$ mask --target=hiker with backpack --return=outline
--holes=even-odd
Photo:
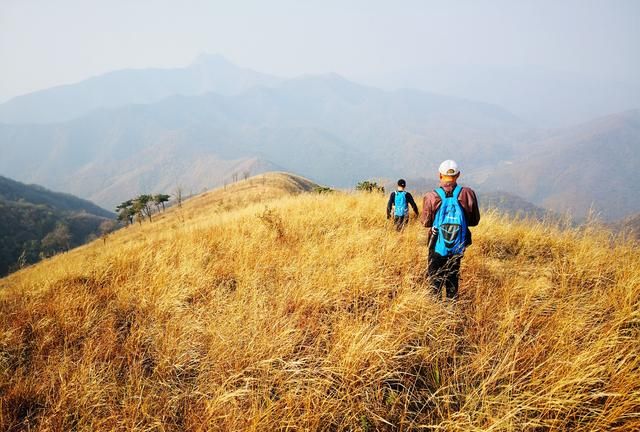
[[[476,194],[472,189],[458,185],[457,181],[460,175],[460,171],[456,162],[452,160],[445,160],[439,167],[440,185],[436,190],[429,192],[424,196],[421,223],[428,228],[428,266],[427,271],[434,293],[439,296],[444,286],[447,298],[453,299],[457,297],[458,291],[460,264],[465,250],[472,242],[471,233],[468,227],[477,226],[480,220],[480,214]]]
[[[409,192],[405,191],[406,183],[405,179],[399,179],[397,183],[397,190],[391,193],[388,201],[386,215],[389,220],[393,209],[393,214],[394,224],[397,231],[403,230],[409,220],[409,206],[410,204],[416,216],[419,216],[419,211],[413,197]]]

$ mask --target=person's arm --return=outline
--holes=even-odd
[[[420,217],[420,221],[423,226],[429,228],[433,225],[434,215],[435,214],[433,193],[429,192],[424,196],[423,201],[423,205],[422,212]]]
[[[435,243],[431,241],[433,235],[433,231],[432,229],[436,212],[438,208],[439,202],[439,198],[435,190],[427,193],[424,197],[423,202],[423,206],[421,216],[421,222],[424,227],[428,228],[427,237],[427,243],[432,249],[435,245]]]
[[[388,218],[389,220],[391,212],[393,203],[394,205],[395,199],[395,192],[392,192],[390,195],[387,205],[386,214],[387,220]]]
[[[416,203],[414,200],[414,199],[411,194],[407,192],[407,202],[410,204],[416,215],[417,216],[419,216],[419,211]]]
[[[480,220],[480,214],[478,202],[475,192],[469,188],[463,188],[459,197],[459,200],[465,212],[467,219],[467,225],[471,227],[478,225]]]

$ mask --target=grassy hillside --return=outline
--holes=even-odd
[[[184,204],[185,211],[191,212],[210,211],[230,210],[286,196],[294,196],[301,193],[314,191],[319,185],[305,178],[299,176],[281,172],[270,172],[203,193],[192,198]]]
[[[89,244],[0,280],[0,430],[329,430],[573,430],[637,430],[640,426],[640,254],[631,244],[612,241],[608,234],[595,228],[567,231],[539,224],[514,222],[496,213],[485,214],[463,264],[460,300],[452,304],[433,298],[424,279],[425,251],[423,230],[415,222],[398,235],[384,218],[385,196],[370,194],[289,194],[300,190],[288,176],[277,175],[240,183],[228,191],[213,191],[175,207],[152,222],[118,231],[108,241]]]

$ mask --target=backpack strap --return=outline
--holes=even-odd
[[[442,209],[444,205],[446,198],[446,194],[443,188],[440,187],[434,190],[441,200],[441,204],[437,211],[435,213],[433,218],[433,222],[432,226],[435,228],[439,228],[441,223]]]
[[[455,189],[454,190],[452,195],[455,200],[457,201],[462,189],[463,188],[459,185],[456,185]]]

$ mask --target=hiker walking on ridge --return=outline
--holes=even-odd
[[[393,210],[394,223],[397,231],[402,231],[407,224],[409,219],[409,206],[410,204],[416,216],[419,216],[419,210],[411,194],[405,191],[406,182],[403,178],[397,181],[397,191],[392,192],[390,195],[386,211],[387,219],[390,219],[392,210]]]
[[[429,192],[424,196],[421,223],[428,228],[428,267],[427,271],[434,293],[440,296],[444,286],[447,298],[456,298],[458,291],[460,263],[465,250],[472,242],[471,233],[468,227],[477,226],[480,220],[480,214],[476,194],[472,189],[458,185],[457,180],[461,174],[456,162],[452,160],[445,160],[439,167],[440,185],[436,190]]]

